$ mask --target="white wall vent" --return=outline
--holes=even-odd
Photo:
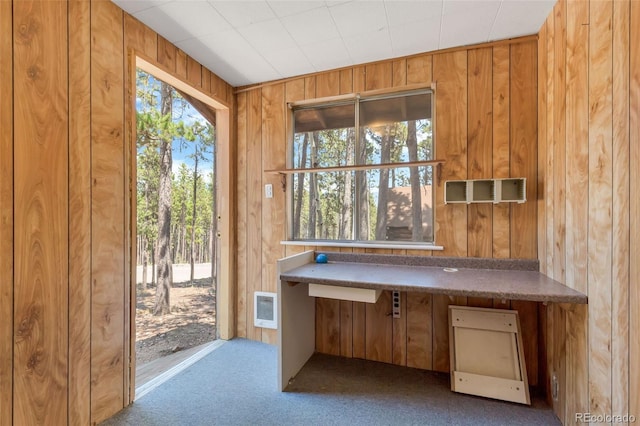
[[[277,329],[277,294],[268,292],[254,292],[254,326],[266,328]]]

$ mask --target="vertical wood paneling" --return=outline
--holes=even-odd
[[[12,51],[13,47],[12,18],[12,2],[0,2],[0,127],[2,131],[0,135],[0,310],[3,319],[0,323],[0,425],[7,426],[12,425],[13,407],[13,317],[10,313],[13,308],[14,269],[13,240],[13,126],[13,64]]]
[[[247,190],[247,257],[246,261],[247,269],[247,337],[254,340],[262,341],[262,328],[253,327],[254,291],[262,291],[262,166],[262,98],[262,90],[256,90],[248,92],[247,101],[247,176],[246,180]]]
[[[432,295],[421,293],[407,293],[407,300],[406,318],[407,326],[407,355],[406,366],[411,367],[431,370],[433,366],[432,351]]]
[[[406,61],[407,84],[431,83],[433,74],[432,70],[433,64],[433,55],[421,55],[408,58]]]
[[[353,84],[353,93],[359,93],[366,90],[365,85],[365,75],[366,75],[364,66],[358,66],[353,68],[352,72]]]
[[[317,75],[316,80],[316,96],[319,98],[333,96],[340,94],[340,74],[337,70],[332,72],[323,73]]]
[[[612,242],[612,382],[615,387],[612,393],[612,414],[625,415],[629,413],[629,286],[630,282],[629,269],[630,202],[629,197],[630,186],[628,169],[630,169],[629,154],[629,76],[629,35],[630,1],[622,0],[613,3],[613,86],[612,104],[613,128],[612,166],[613,170]]]
[[[316,298],[316,329],[315,333],[316,343],[316,351],[327,354],[336,355],[340,355],[340,301],[335,299]]]
[[[554,71],[555,63],[555,35],[554,13],[551,13],[548,17],[545,25],[547,29],[547,46],[546,51],[547,61],[546,102],[549,108],[547,113],[546,122],[547,123],[546,130],[547,135],[546,150],[547,154],[545,172],[545,189],[546,233],[545,244],[546,242],[546,255],[545,264],[541,271],[553,278],[554,250],[555,237],[554,232],[553,195],[554,182],[553,155],[554,115],[555,108],[554,99],[554,91],[555,75]]]
[[[444,250],[433,254],[451,256],[467,256],[467,206],[463,204],[444,204],[443,198],[445,181],[455,179],[467,179],[467,55],[465,51],[457,51],[449,53],[434,55],[433,62],[433,75],[437,83],[436,94],[436,158],[446,158],[447,163],[442,169],[441,178],[437,181],[436,196],[436,215],[438,219],[435,228],[436,234],[435,239],[437,244],[444,246]]]
[[[436,244],[443,245],[445,249],[433,255],[460,256],[467,256],[467,206],[463,204],[443,204],[444,182],[451,179],[467,179],[467,51],[457,51],[448,53],[433,55],[433,76],[437,83],[436,92],[436,158],[446,158],[447,162],[437,183],[436,194]],[[449,350],[448,305],[455,302],[454,298],[441,295],[433,295],[433,370],[445,372],[449,371]]]
[[[611,273],[612,263],[612,166],[612,26],[612,1],[595,1],[590,3],[589,76],[589,199],[596,203],[589,210],[589,226],[588,269],[589,279],[588,290],[590,310],[589,321],[589,345],[590,349],[589,376],[590,387],[589,393],[592,403],[590,407],[592,413],[601,414],[611,413],[612,403],[611,361],[612,289]]]
[[[567,48],[566,25],[566,2],[558,2],[554,8],[554,30],[555,34],[554,43],[554,116],[553,142],[554,180],[553,204],[554,226],[554,250],[553,255],[554,261],[553,278],[562,283],[566,283],[565,259],[566,255],[566,219],[565,215],[566,209],[566,116],[566,52]]]
[[[212,75],[211,71],[206,68],[203,66],[201,67],[202,79],[201,77],[202,83],[202,91],[210,96],[211,92],[211,75]]]
[[[199,88],[202,86],[202,73],[201,66],[199,63],[189,56],[187,59],[187,79],[194,87]]]
[[[236,100],[237,108],[236,122],[237,168],[236,172],[237,192],[237,230],[236,239],[237,251],[237,309],[236,332],[239,337],[247,337],[248,327],[252,325],[248,312],[248,306],[250,297],[247,274],[248,250],[248,232],[247,225],[248,221],[247,166],[248,157],[247,152],[247,116],[248,112],[247,103],[248,93],[239,93]]]
[[[630,56],[630,114],[630,166],[629,178],[630,182],[630,247],[629,251],[630,263],[630,285],[629,304],[630,312],[629,369],[629,388],[630,392],[629,413],[640,413],[640,392],[636,392],[640,387],[640,331],[640,278],[640,253],[640,174],[637,166],[640,162],[640,6],[638,2],[632,1],[630,5]]]
[[[492,165],[494,178],[509,178],[510,153],[510,46],[493,46],[493,116]],[[511,206],[505,203],[493,205],[492,244],[492,256],[498,258],[510,258],[510,216]]]
[[[588,188],[588,166],[589,150],[588,137],[588,34],[589,6],[588,2],[567,1],[566,82],[566,111],[566,133],[573,136],[566,138],[566,162],[567,188]],[[588,190],[576,190],[566,192],[566,285],[586,293],[587,289],[587,241],[584,237],[588,232]],[[553,161],[562,161],[562,157],[556,157]]]
[[[128,46],[136,50],[136,52],[145,56],[148,58],[156,60],[157,54],[157,41],[158,37],[156,33],[148,27],[128,14],[125,14],[124,30],[127,38],[127,42]]]
[[[167,40],[159,35],[157,38],[157,62],[167,68],[171,72],[177,72],[177,48]]]
[[[129,84],[134,72],[124,61],[130,48],[154,64],[158,55],[157,34],[109,2],[70,1],[66,2],[0,2],[0,225],[0,358],[0,424],[90,424],[109,417],[130,402],[133,383],[129,374],[129,349],[133,312],[129,282],[130,259],[129,220],[135,209],[128,201],[132,162],[124,134],[130,139],[133,99]],[[165,41],[160,53],[167,68],[175,70],[175,47]],[[22,259],[16,266],[16,281],[22,283],[14,297],[14,259]],[[14,95],[20,95],[15,102],[17,133],[13,134]],[[230,86],[221,81],[220,87],[229,101]],[[20,209],[20,221],[14,222],[13,211]],[[14,182],[20,193],[14,196]]]
[[[15,281],[13,312],[14,316],[13,379],[14,395],[13,420],[14,424],[66,424],[68,409],[68,263],[69,257],[68,234],[68,119],[67,4],[60,2],[24,1],[13,4],[14,105],[14,140],[19,142],[21,149],[14,150],[14,207],[16,212],[14,233]]]
[[[188,73],[187,58],[187,54],[183,51],[178,48],[176,52],[175,67],[175,71],[176,75],[184,79],[187,79]]]
[[[349,358],[353,356],[353,302],[349,301],[340,301],[340,351],[340,355]]]
[[[468,50],[468,125],[467,148],[468,154],[467,177],[471,179],[492,178],[492,48]],[[468,242],[467,255],[471,257],[492,257],[492,227],[493,205],[488,203],[469,204],[468,211]]]
[[[393,71],[391,62],[380,62],[365,66],[365,90],[374,90],[392,87],[392,83]]]
[[[566,113],[566,134],[547,132],[547,148],[552,143],[561,144],[556,149],[566,149],[565,165],[558,165],[559,158],[553,151],[545,164],[547,253],[541,268],[551,274],[566,272],[567,285],[588,293],[590,306],[555,310],[565,312],[565,319],[551,316],[548,326],[551,365],[550,372],[557,371],[560,382],[561,398],[554,406],[556,413],[568,423],[574,422],[573,412],[589,412],[593,414],[636,415],[640,404],[634,390],[638,388],[637,357],[634,364],[634,348],[638,347],[638,328],[634,311],[638,305],[638,295],[634,281],[638,255],[633,243],[639,239],[633,224],[637,217],[637,179],[637,137],[638,119],[637,94],[640,87],[637,67],[640,14],[634,1],[597,1],[577,2],[561,0],[556,7],[556,12],[566,7],[566,35],[557,13],[550,16],[541,32],[546,38],[547,50],[539,52],[539,57],[547,56],[549,70],[546,95],[547,129],[559,128],[549,121],[560,120]],[[553,214],[559,190],[551,188],[566,179],[566,246],[556,222],[563,219]],[[566,58],[566,79],[562,80],[557,63]],[[567,257],[555,256],[559,250]],[[566,37],[566,48],[561,45]]]
[[[353,85],[353,69],[344,69],[340,71],[340,94],[348,94],[354,92]]]
[[[123,16],[122,11],[111,2],[94,2],[91,6],[91,17],[92,51],[91,58],[92,180],[92,252],[92,316],[91,373],[92,377],[91,396],[92,421],[99,422],[123,407],[124,367],[124,293],[125,289],[124,252],[125,225],[124,210],[125,190],[123,157],[124,147],[124,88]]]
[[[546,54],[547,28],[544,24],[540,30],[538,41],[538,142],[537,165],[538,173],[537,190],[538,248],[538,257],[541,269],[546,259],[546,215],[547,217],[545,194],[545,186],[547,155],[547,99],[546,95],[547,79],[547,61],[548,57]],[[546,333],[546,321],[543,328],[541,327],[542,332]],[[542,339],[543,345],[546,339],[546,335]],[[543,320],[543,317],[539,315],[539,320]],[[547,377],[543,373],[542,377]],[[546,373],[546,370],[541,372]]]
[[[537,44],[533,42],[511,45],[510,72],[511,79],[510,126],[510,175],[516,177],[525,177],[527,181],[526,195],[528,202],[513,205],[511,209],[511,258],[535,259],[537,255],[537,232],[536,205],[535,201],[537,194],[537,150],[536,146],[537,138]]]
[[[263,179],[263,184],[270,183],[273,187],[273,198],[264,200],[262,207],[262,276],[263,282],[262,291],[277,292],[277,282],[276,263],[278,259],[284,257],[284,249],[280,242],[285,236],[285,216],[280,213],[286,208],[285,195],[280,182],[280,176],[276,174],[264,174]],[[262,164],[259,170],[285,168],[286,164],[286,141],[285,130],[286,126],[285,113],[285,91],[284,84],[278,84],[265,87],[262,91]],[[262,342],[275,344],[277,337],[276,330],[263,329]],[[258,191],[258,196],[262,195],[263,191]]]
[[[407,84],[407,63],[406,59],[400,59],[392,62],[392,87],[399,87],[403,86]]]
[[[69,31],[69,81],[74,83],[69,85],[69,251],[69,316],[70,320],[69,333],[69,372],[69,424],[89,424],[91,416],[90,398],[91,386],[91,114],[91,79],[86,70],[90,69],[90,3],[82,0],[69,1],[69,22],[74,22],[74,31]]]
[[[380,361],[388,363],[392,363],[392,328],[391,303],[391,291],[383,291],[375,304],[369,303],[365,304],[366,313],[365,324],[365,349],[366,359],[376,361]]]
[[[366,314],[365,303],[361,302],[353,302],[353,327],[352,332],[353,340],[352,349],[354,358],[366,359],[365,340],[365,335],[366,329],[365,325],[366,319]]]

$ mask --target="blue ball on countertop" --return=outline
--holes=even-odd
[[[316,263],[326,263],[328,262],[328,258],[326,254],[321,253],[316,256]]]

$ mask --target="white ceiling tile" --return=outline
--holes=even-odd
[[[295,1],[290,0],[286,1],[268,1],[271,8],[275,13],[279,17],[283,17],[295,15],[299,14],[306,11],[321,7],[325,7],[325,3],[322,1]]]
[[[490,40],[496,40],[538,33],[542,24],[553,9],[556,2],[555,0],[516,1],[512,0],[502,2],[493,27],[490,34]]]
[[[391,27],[390,31],[393,53],[394,57],[410,55],[425,52],[436,50],[438,49],[438,45],[440,30],[440,15],[427,20],[416,21],[408,24]]]
[[[357,35],[343,39],[348,52],[351,58],[356,64],[386,59],[393,57],[391,41],[388,30],[384,28],[381,30]]]
[[[233,27],[237,28],[276,18],[275,14],[266,1],[228,1],[208,0],[213,6]]]
[[[343,38],[379,30],[387,26],[386,12],[383,1],[353,1],[328,7],[339,31]]]
[[[171,16],[174,21],[181,22],[190,22],[184,27],[189,36],[183,39],[218,33],[230,29],[230,25],[207,1],[174,1],[159,7],[167,16]]]
[[[332,39],[340,37],[331,15],[326,7],[321,7],[304,12],[297,15],[283,18],[280,20],[299,46],[310,44],[320,41]]]
[[[279,20],[269,20],[236,29],[257,51],[273,51],[291,48],[297,45]]]
[[[479,11],[493,11],[495,16],[502,0],[443,0],[443,15],[450,15],[452,14],[460,16],[465,15],[471,15]]]
[[[345,46],[342,39],[338,38],[337,39],[327,40],[303,46],[301,48],[313,66],[317,71],[322,71],[354,64],[353,63]]]
[[[234,86],[250,84],[315,71],[321,71],[444,48],[478,43],[536,33],[554,6],[556,0],[328,0],[127,0],[112,0],[116,4],[136,17]],[[231,28],[242,29],[242,34]]]
[[[210,42],[194,38],[175,43],[175,45],[192,57],[197,58],[199,62],[231,85],[236,86],[250,84],[251,80],[238,71],[236,63],[231,63],[225,58],[221,57],[209,48]]]
[[[135,17],[148,26],[155,29],[158,33],[171,42],[174,42],[192,37],[185,26],[180,24],[176,17],[168,14],[157,6],[152,8],[143,10],[134,14]]]
[[[310,73],[315,71],[315,69],[301,49],[297,46],[292,48],[264,53],[262,54],[265,58],[280,75],[287,76],[298,75]]]
[[[442,10],[443,4],[442,0],[418,1],[411,1],[401,0],[399,1],[386,1],[385,5],[388,21],[390,27],[396,27],[410,23],[429,19],[440,18],[442,14]]]
[[[472,10],[454,13],[446,14],[442,16],[441,31],[439,44],[438,48],[442,49],[457,46],[461,46],[484,42],[488,41],[491,29],[496,16],[499,5],[499,3],[492,7],[476,8]]]

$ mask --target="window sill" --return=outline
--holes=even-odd
[[[340,242],[312,240],[285,240],[280,242],[282,245],[297,246],[311,246],[330,247],[353,248],[365,248],[388,249],[427,250],[440,251],[444,249],[444,247],[426,243],[422,244],[418,243],[410,244],[404,244],[400,242],[396,243],[376,243],[354,242]]]

